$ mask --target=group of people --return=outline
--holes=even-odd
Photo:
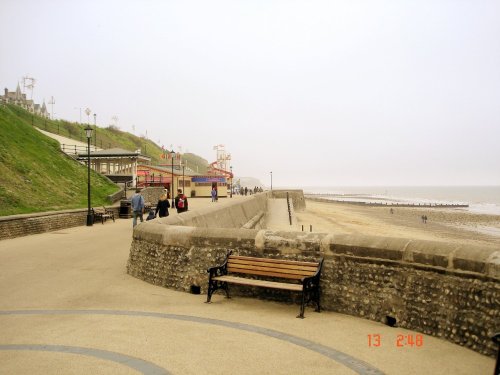
[[[249,194],[251,195],[259,192],[263,192],[263,191],[262,187],[258,187],[256,186],[252,189],[247,188],[249,187],[242,187],[238,190],[233,192],[236,194],[244,195],[245,196]]]
[[[137,220],[139,217],[140,223],[144,221],[143,217],[145,208],[145,204],[144,197],[140,193],[140,189],[137,189],[134,195],[132,196],[131,201],[133,220],[133,227],[137,226]],[[169,216],[169,209],[171,205],[169,201],[168,191],[165,189],[159,199],[155,209],[151,209],[146,220],[152,220],[158,215],[160,218]],[[188,198],[183,194],[182,189],[178,189],[177,192],[178,193],[174,200],[174,208],[180,213],[188,211]]]

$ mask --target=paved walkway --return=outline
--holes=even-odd
[[[494,360],[442,340],[424,335],[422,346],[397,348],[396,341],[399,334],[416,336],[415,332],[389,327],[379,323],[330,312],[315,313],[308,307],[305,320],[295,318],[299,306],[238,297],[228,300],[216,293],[211,304],[205,304],[205,296],[179,292],[148,284],[125,274],[132,232],[132,219],[113,222],[0,241],[0,374],[289,374],[493,374]],[[191,209],[210,204],[204,200],[192,199]],[[380,335],[380,346],[375,346],[377,340],[375,335]],[[372,346],[368,345],[371,334]]]

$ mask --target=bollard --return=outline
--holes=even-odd
[[[312,232],[312,225],[310,225],[310,232]]]
[[[302,233],[304,230],[304,225],[300,226],[302,227]]]

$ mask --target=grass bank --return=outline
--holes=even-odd
[[[35,130],[32,125],[42,127],[46,120],[53,126],[53,122],[34,116],[20,108],[10,106],[0,106],[0,216],[27,213],[87,207],[87,171],[86,167],[70,158],[60,151],[58,143]],[[119,188],[106,178],[92,171],[91,176],[92,206],[107,204],[106,196],[116,192]]]

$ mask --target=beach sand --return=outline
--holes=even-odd
[[[392,215],[389,207],[377,207],[306,199],[306,210],[295,212],[299,226],[304,225],[304,230],[309,232],[311,224],[314,232],[341,233],[355,233],[391,237],[477,244],[486,245],[500,245],[500,215],[491,215],[470,213],[463,209],[439,208],[418,208],[394,207]],[[427,223],[422,222],[422,214],[427,216]]]

